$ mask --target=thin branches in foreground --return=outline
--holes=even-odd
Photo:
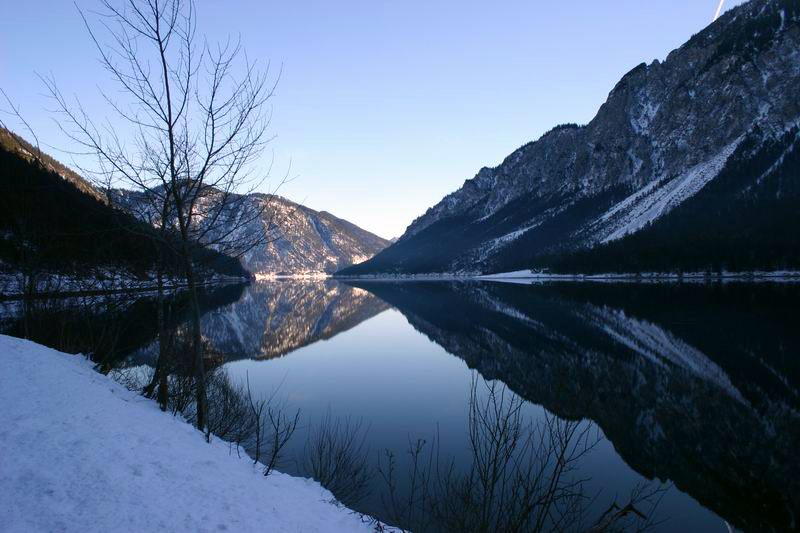
[[[371,476],[367,461],[365,442],[368,432],[360,421],[356,422],[346,419],[333,419],[329,410],[324,419],[309,434],[303,456],[303,469],[326,488],[331,491],[338,500],[349,506],[355,505],[365,496]]]
[[[562,420],[546,412],[540,420],[529,419],[523,412],[525,401],[495,382],[486,382],[475,377],[472,382],[469,403],[469,465],[457,465],[454,460],[441,460],[438,439],[409,441],[410,466],[403,476],[399,475],[396,458],[392,452],[388,452],[378,471],[385,487],[383,501],[389,521],[414,531],[455,531],[520,533],[554,531],[645,531],[653,527],[655,512],[665,487],[637,486],[623,504],[613,503],[601,516],[592,516],[591,507],[596,500],[586,492],[588,479],[579,476],[579,464],[603,440],[599,430],[590,422]]]

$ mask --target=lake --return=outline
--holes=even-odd
[[[426,492],[439,503],[461,501],[457,515],[473,519],[507,498],[501,507],[512,515],[521,496],[545,491],[561,456],[565,468],[551,513],[543,522],[578,529],[594,526],[629,503],[659,531],[784,531],[795,527],[800,501],[800,464],[795,457],[800,439],[800,333],[797,322],[798,285],[774,283],[681,284],[673,283],[557,283],[527,284],[469,281],[278,281],[214,288],[203,292],[203,331],[207,348],[234,383],[248,383],[253,395],[270,397],[287,413],[300,413],[299,424],[280,461],[279,470],[310,476],[309,452],[322,427],[352,434],[366,485],[342,498],[349,506],[390,523],[435,530],[417,506]],[[117,295],[41,302],[29,309],[18,302],[0,302],[0,329],[70,351],[91,351],[104,369],[144,371],[158,355],[152,297]],[[505,439],[517,435],[500,487],[489,491],[500,499],[488,504],[485,486],[474,482],[487,465],[487,453],[512,449],[492,446],[493,438]],[[185,328],[178,295],[171,327]],[[559,509],[570,516],[561,523],[555,518]],[[634,522],[638,515],[629,512],[624,519]],[[417,462],[409,451],[418,446]]]

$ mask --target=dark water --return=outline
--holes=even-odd
[[[490,385],[507,386],[509,399],[522,401],[521,414],[535,426],[554,421],[594,427],[602,439],[578,461],[570,476],[581,481],[590,525],[614,502],[624,504],[637,486],[666,487],[657,507],[658,531],[787,531],[795,527],[800,507],[800,331],[797,308],[800,286],[773,284],[680,285],[672,284],[560,284],[526,285],[484,282],[360,282],[356,283],[279,281],[210,291],[204,295],[204,336],[234,381],[248,380],[254,392],[268,395],[276,391],[288,410],[301,410],[301,425],[289,446],[282,470],[307,475],[303,460],[308,436],[327,416],[361,423],[368,466],[385,465],[386,449],[395,453],[398,472],[405,475],[411,467],[408,445],[422,439],[437,445],[437,456],[452,459],[457,471],[472,469],[474,456],[470,450],[470,394],[473,388],[482,402]],[[120,325],[112,347],[104,346],[108,366],[134,367],[152,364],[155,352],[152,301],[138,298],[113,304],[43,306],[25,326],[43,342],[56,343],[52,323],[69,332],[73,351],[89,336],[96,345],[104,338],[91,329],[102,321]],[[367,493],[354,504],[358,510],[391,519],[383,478],[373,474]],[[19,304],[5,304],[1,325],[5,331],[20,335],[22,324]],[[183,320],[178,300],[172,323],[179,327]],[[409,484],[400,482],[401,494]]]

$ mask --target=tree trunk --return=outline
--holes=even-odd
[[[162,411],[166,411],[168,402],[168,359],[170,351],[170,345],[171,340],[166,332],[164,305],[165,305],[162,262],[160,257],[159,265],[157,271],[157,324],[159,348],[159,353],[153,377],[151,381],[143,390],[144,395],[151,398],[153,397],[153,392],[156,391],[157,401]]]
[[[170,356],[171,340],[167,335],[165,322],[164,303],[163,274],[161,266],[159,264],[158,277],[158,290],[157,313],[159,344],[159,359],[154,380],[158,383],[157,400],[162,411],[167,411],[168,395],[167,377],[169,366],[166,359]]]
[[[200,312],[194,268],[186,238],[183,242],[187,286],[190,297],[191,316],[193,341],[192,345],[194,369],[196,385],[196,427],[202,431],[206,428],[206,416],[207,410],[206,401],[205,378],[202,344],[202,333],[200,319]]]
[[[169,367],[167,363],[167,358],[170,357],[172,347],[171,343],[173,338],[169,337],[170,346],[165,346],[161,345],[159,358],[164,361],[161,371],[158,376],[158,382],[157,399],[162,411],[166,411],[168,407],[168,396],[169,392],[168,381],[168,371]]]

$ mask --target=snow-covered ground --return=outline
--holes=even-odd
[[[643,282],[674,281],[705,281],[709,280],[732,281],[761,281],[784,282],[800,282],[800,271],[761,271],[708,273],[704,272],[686,272],[682,273],[668,272],[620,273],[574,274],[553,274],[545,272],[530,270],[520,270],[516,271],[475,276],[479,279],[499,281],[532,283],[546,281],[632,281]]]
[[[243,531],[312,532],[368,531],[372,529],[359,515],[331,503],[333,496],[315,482],[275,472],[266,478],[244,453],[240,459],[227,443],[217,439],[208,445],[201,434],[184,421],[159,411],[154,402],[145,399],[93,370],[92,365],[80,356],[64,354],[31,342],[0,335],[0,532],[99,531]]]
[[[672,272],[649,272],[639,273],[617,272],[590,274],[559,274],[527,269],[517,271],[489,274],[455,273],[399,274],[374,274],[349,276],[333,275],[333,279],[395,282],[400,281],[459,281],[472,279],[526,284],[550,281],[605,281],[614,282],[618,281],[641,282],[673,282],[740,281],[757,282],[761,281],[776,282],[800,282],[800,270],[777,271],[711,272],[686,272],[682,273]]]

